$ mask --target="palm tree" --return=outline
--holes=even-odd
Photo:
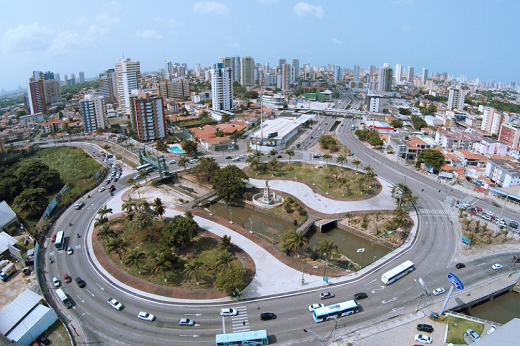
[[[361,165],[361,161],[357,158],[353,160],[352,163],[352,164],[356,166],[356,169],[358,169],[358,166]]]
[[[141,170],[139,173],[139,177],[142,179],[143,178],[145,178],[145,182],[147,185],[147,175],[148,177],[150,175],[149,171],[145,170]]]
[[[327,153],[323,155],[322,154],[322,158],[327,162],[332,159],[332,155],[331,155]]]
[[[107,245],[107,250],[109,253],[116,252],[120,259],[121,264],[122,262],[122,252],[126,250],[128,247],[127,243],[120,238],[118,237],[113,237],[109,242]]]
[[[105,143],[102,147],[103,149],[108,150],[110,147],[110,145],[106,144]]]
[[[135,181],[133,177],[129,177],[125,182],[126,184],[133,185]]]
[[[341,164],[342,166],[348,162],[348,160],[346,156],[345,155],[341,155],[337,157],[336,162],[337,163]]]
[[[289,156],[289,161],[290,161],[289,163],[291,164],[291,156],[295,156],[295,154],[293,150],[292,149],[288,149],[284,152]]]
[[[269,151],[269,155],[275,156],[275,155],[279,152],[274,149],[272,149]]]
[[[372,179],[377,176],[377,175],[373,169],[370,164],[364,168],[364,172],[365,171],[367,176],[371,179]]]
[[[259,160],[257,157],[253,156],[249,156],[248,158],[247,156],[246,163],[248,163],[251,167],[255,166],[255,170],[259,169],[258,168]]]
[[[109,238],[115,236],[115,232],[114,231],[110,229],[110,227],[108,223],[104,223],[106,224],[103,224],[100,230],[98,231],[97,236],[98,239],[103,239],[107,242]]]
[[[164,215],[165,211],[165,209],[163,206],[162,200],[158,197],[154,199],[152,207],[154,212],[157,216],[161,216]]]
[[[135,181],[132,187],[132,190],[135,191],[137,190],[138,192],[139,200],[140,198],[140,192],[139,190],[141,186],[142,188],[142,185],[136,182]]]
[[[124,263],[131,266],[136,266],[138,270],[138,273],[141,274],[140,269],[140,264],[146,256],[145,253],[136,248],[130,250],[125,259]]]
[[[101,218],[97,218],[94,223],[94,227],[98,227],[102,226],[106,224],[108,224],[109,221],[108,218],[104,217],[99,217]]]
[[[101,217],[99,218],[104,218],[105,216],[106,215],[110,213],[111,215],[113,212],[113,210],[112,209],[107,207],[107,205],[103,205],[97,212],[97,214]]]
[[[184,166],[184,170],[186,174],[186,168],[189,163],[189,159],[186,157],[184,156],[180,158],[178,162],[178,166]]]
[[[324,256],[327,260],[331,259],[333,253],[338,251],[338,246],[334,245],[334,241],[330,241],[325,239],[321,239],[318,244],[318,245],[317,249],[320,255]]]
[[[236,257],[235,255],[231,253],[226,250],[227,251],[225,251],[217,256],[217,261],[216,263],[217,267],[221,267],[226,268],[224,267],[229,267],[233,261]]]
[[[185,264],[184,273],[185,277],[189,277],[193,274],[195,274],[196,278],[196,282],[198,286],[199,285],[199,281],[198,276],[199,272],[203,265],[203,263],[199,261],[194,260]]]
[[[219,246],[219,248],[224,250],[226,251],[232,246],[231,237],[232,236],[224,235],[221,239],[218,246]]]
[[[164,281],[167,282],[166,275],[166,270],[170,269],[172,265],[170,261],[168,261],[168,260],[163,252],[158,252],[160,253],[155,253],[153,257],[151,259],[151,267],[153,271],[157,274],[157,273],[162,272],[164,277]]]
[[[309,257],[312,259],[310,260],[316,261],[319,257],[319,253],[315,246],[314,248],[307,247],[308,253],[309,251]]]
[[[283,233],[281,237],[282,239],[282,247],[285,251],[292,252],[297,252],[304,246],[308,245],[309,239],[304,236],[302,231],[288,230]]]
[[[274,169],[278,167],[278,160],[275,158],[274,158],[268,162],[268,165],[272,172],[272,176],[274,176]]]

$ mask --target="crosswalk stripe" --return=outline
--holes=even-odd
[[[438,215],[448,215],[449,213],[449,211],[444,209],[419,209],[419,213],[421,214]]]

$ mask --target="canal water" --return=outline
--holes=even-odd
[[[334,240],[334,244],[338,246],[338,251],[363,267],[382,257],[393,249],[375,244],[373,246],[371,241],[360,237],[338,228],[329,228],[325,227],[326,232],[322,233],[312,230],[307,233],[309,240],[309,248],[316,247],[320,239]],[[221,203],[211,204],[211,212],[215,215],[231,221],[241,226],[246,229],[262,235],[268,240],[273,242],[277,242],[279,236],[283,231],[297,228],[293,224],[245,207],[229,206]],[[339,262],[334,264],[340,265]]]
[[[483,319],[499,323],[504,324],[515,318],[520,318],[520,294],[515,292],[511,292],[493,299],[493,300],[471,308],[469,315]]]

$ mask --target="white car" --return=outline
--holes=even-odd
[[[139,313],[137,317],[142,320],[149,321],[151,321],[150,322],[155,320],[155,316],[149,313],[145,312],[139,312]]]
[[[55,287],[59,287],[61,284],[59,280],[55,277],[53,277],[52,280]]]
[[[492,325],[491,325],[488,330],[487,332],[487,336],[488,335],[494,332],[497,328],[496,326]]]
[[[115,299],[113,298],[109,298],[107,301],[107,303],[115,309],[118,310],[122,310],[124,307],[124,305],[119,302]]]
[[[432,342],[432,338],[429,336],[421,334],[417,334],[416,336],[415,334],[415,341],[420,342],[427,344],[431,344]]]
[[[324,307],[324,304],[318,303],[314,304],[313,304],[309,306],[309,311],[311,312],[315,309],[319,308]]]
[[[498,264],[493,264],[492,267],[493,271],[494,270],[502,269],[502,265],[497,263]]]
[[[234,316],[238,315],[238,311],[232,308],[222,308],[220,312],[220,315],[223,316]]]
[[[336,296],[333,293],[329,292],[324,292],[320,293],[320,299],[326,299],[333,298]]]
[[[102,187],[97,191],[101,192],[105,191],[105,187]]]
[[[196,323],[193,320],[185,318],[181,318],[179,321],[179,325],[186,326],[192,326]]]
[[[67,248],[67,253],[70,255],[74,254],[73,253],[73,249],[70,247]]]
[[[436,296],[444,293],[445,293],[445,289],[441,287],[442,288],[438,288],[434,289],[432,293],[434,293],[432,294]]]

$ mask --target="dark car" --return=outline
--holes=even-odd
[[[232,159],[232,157],[230,156],[226,156],[226,159]]]
[[[85,281],[80,278],[81,277],[76,277],[76,279],[75,279],[78,286],[81,288],[85,287],[86,285]]]
[[[433,327],[431,325],[427,324],[418,324],[417,326],[417,330],[420,331],[431,333],[434,331]]]
[[[263,312],[265,313],[261,313],[260,318],[263,321],[269,320],[273,320],[277,318],[277,317],[274,313],[268,312]]]
[[[277,155],[276,158],[282,158],[282,155]]]
[[[514,221],[510,221],[509,226],[510,227],[514,229],[518,229],[519,224],[517,223],[519,222]]]
[[[465,268],[465,264],[463,263],[457,263],[456,266],[457,269],[460,269]]]
[[[354,299],[357,300],[364,299],[368,298],[368,295],[366,293],[362,292],[361,293],[357,293],[354,295]]]

